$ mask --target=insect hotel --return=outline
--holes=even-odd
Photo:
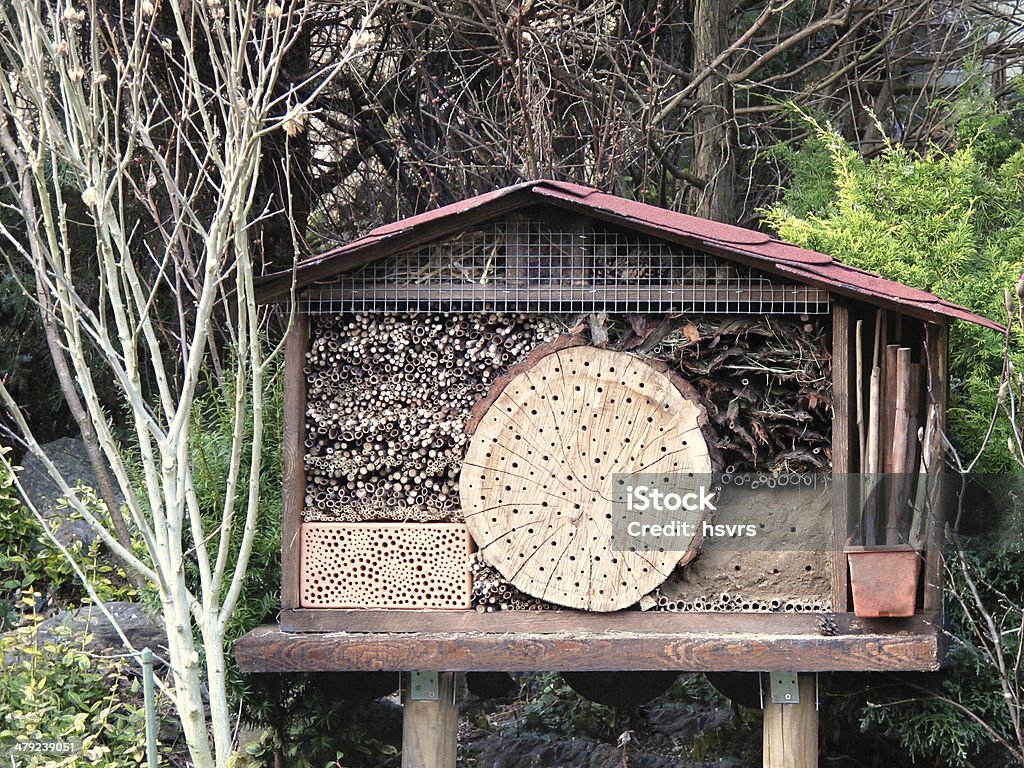
[[[256,629],[237,642],[237,659],[250,672],[403,671],[406,767],[455,765],[455,673],[471,671],[680,671],[764,673],[765,765],[812,766],[818,760],[814,672],[935,670],[943,659],[940,494],[948,325],[956,320],[999,326],[938,298],[756,232],[640,204],[570,183],[539,181],[509,187],[385,226],[260,282],[259,300],[297,307],[286,350],[282,610],[277,624]]]

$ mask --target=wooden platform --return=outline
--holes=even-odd
[[[945,648],[944,635],[931,614],[919,614],[911,619],[861,620],[850,614],[834,614],[838,635],[822,635],[817,614],[683,614],[624,612],[613,614],[593,614],[571,611],[478,613],[474,611],[305,611],[287,611],[279,624],[261,626],[238,640],[233,650],[244,672],[358,671],[589,671],[614,670],[741,671],[933,671],[940,667]]]

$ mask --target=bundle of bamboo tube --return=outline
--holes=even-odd
[[[674,612],[704,612],[815,613],[831,611],[831,601],[817,599],[813,600],[804,600],[780,597],[770,598],[753,598],[725,593],[695,597],[689,600],[676,600],[656,590],[652,595],[655,610]]]
[[[490,612],[502,610],[558,610],[557,606],[523,593],[510,583],[492,566],[487,563],[477,552],[471,556],[469,566],[472,576],[472,604],[478,612]]]
[[[457,487],[466,438],[464,427],[470,410],[495,378],[534,347],[556,337],[561,327],[553,318],[518,315],[486,315],[378,314],[316,317],[312,325],[310,349],[307,354],[306,491],[303,519],[359,522],[373,520],[460,520]]]

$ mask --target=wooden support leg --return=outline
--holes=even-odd
[[[801,673],[798,677],[799,703],[791,704],[776,704],[766,700],[764,711],[763,740],[763,768],[818,768],[818,714],[816,704],[816,682],[814,674]]]
[[[437,683],[437,697],[432,699],[422,698],[409,683],[410,674],[403,686],[403,723],[402,768],[455,768],[458,724],[458,715],[455,703],[455,673],[436,673]],[[433,682],[431,678],[426,681],[428,686]]]

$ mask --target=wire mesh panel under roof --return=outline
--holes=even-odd
[[[302,303],[307,312],[322,313],[381,311],[475,311],[551,313],[594,311],[805,314],[823,314],[829,311],[828,291],[784,280],[688,247],[586,222],[564,224],[534,217],[512,216],[368,264],[337,277],[328,285],[312,286],[302,293]]]

